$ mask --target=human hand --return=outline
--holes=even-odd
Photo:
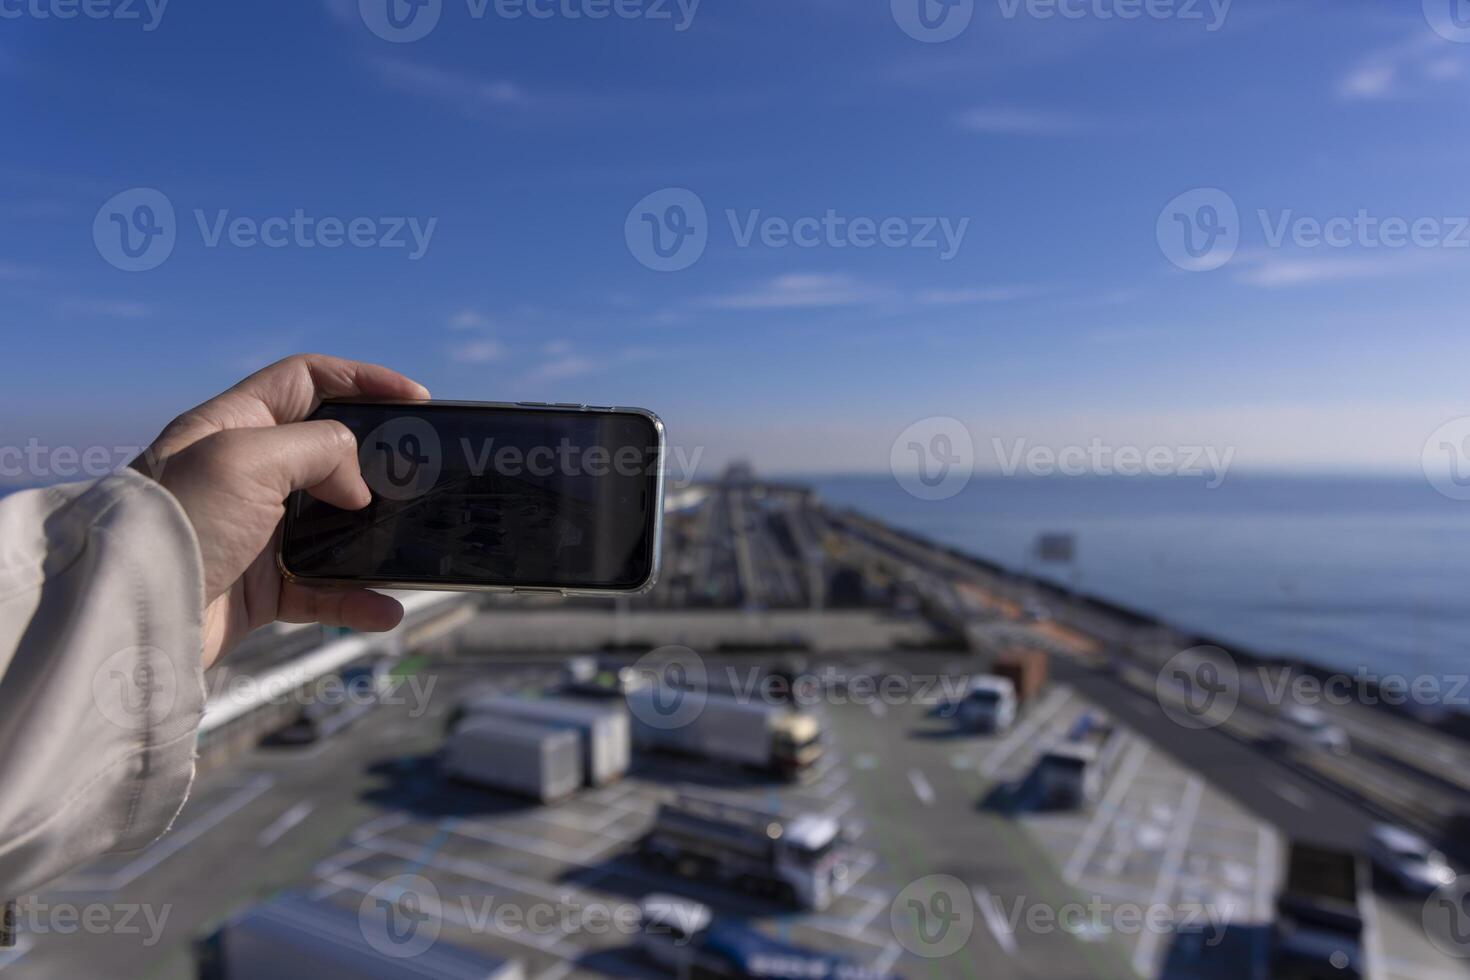
[[[360,473],[356,439],[343,424],[330,420],[304,421],[324,399],[360,396],[398,400],[428,399],[426,388],[384,367],[319,355],[296,355],[271,365],[171,422],[134,466],[172,492],[193,524],[203,557],[205,592],[203,663],[206,669],[251,631],[273,621],[314,622],[366,631],[382,631],[396,627],[404,612],[396,599],[365,589],[310,587],[283,581],[275,561],[286,496],[298,489],[341,509],[356,510],[368,505],[372,496]]]

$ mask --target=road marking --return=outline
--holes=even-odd
[[[1309,810],[1313,807],[1311,798],[1301,790],[1291,785],[1279,782],[1269,782],[1268,787],[1279,796],[1288,802],[1303,810]]]
[[[1070,688],[1058,688],[1051,692],[1043,703],[1034,707],[1025,722],[1017,728],[987,756],[981,766],[980,773],[987,778],[993,777],[1016,750],[1032,741],[1041,728],[1056,714],[1071,696]]]
[[[1075,884],[1093,855],[1110,820],[1114,819],[1123,799],[1138,773],[1148,752],[1148,746],[1140,740],[1135,742],[1098,809],[1064,868],[1063,877],[1069,882]]]
[[[117,891],[124,888],[252,802],[274,784],[276,778],[267,774],[258,774],[226,799],[201,816],[174,830],[168,835],[141,852],[140,856],[109,875],[101,878],[85,875],[62,880],[59,891]]]
[[[277,841],[287,832],[300,823],[313,811],[315,804],[308,801],[303,801],[286,810],[279,818],[263,830],[258,836],[258,844],[263,847],[269,846]]]
[[[997,942],[1008,955],[1014,956],[1017,951],[1017,945],[1011,930],[1001,913],[997,901],[988,890],[981,886],[976,886],[973,890],[974,897],[987,927]]]
[[[1191,777],[1186,787],[1168,847],[1161,863],[1157,883],[1150,905],[1156,908],[1169,903],[1179,879],[1195,820],[1203,794],[1204,785],[1199,779]],[[1133,962],[1134,970],[1142,976],[1152,976],[1156,949],[1161,937],[1160,930],[1144,930],[1136,947]]]
[[[916,768],[908,771],[908,778],[916,795],[925,806],[932,806],[935,801],[935,795],[932,787],[922,772]]]

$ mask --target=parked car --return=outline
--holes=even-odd
[[[1378,825],[1372,832],[1367,851],[1374,868],[1403,891],[1415,894],[1426,895],[1455,880],[1457,874],[1448,864],[1444,855],[1419,836],[1404,829],[1388,825]]]

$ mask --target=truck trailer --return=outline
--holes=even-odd
[[[447,740],[440,768],[445,775],[468,782],[533,798],[544,803],[556,802],[571,796],[585,782],[580,736],[576,730],[492,715],[472,715],[459,724]]]
[[[197,946],[199,980],[255,980],[260,977],[281,980],[524,980],[521,962],[478,953],[438,940],[413,955],[394,956],[367,943],[357,909],[295,893],[288,893],[251,907],[232,918]]]
[[[850,885],[850,848],[838,820],[815,814],[787,816],[716,799],[686,794],[660,806],[651,829],[639,845],[640,855],[648,865],[689,878],[726,882],[802,908],[823,910]]]
[[[531,699],[494,694],[473,696],[460,703],[450,716],[449,728],[452,732],[466,719],[477,716],[491,716],[525,721],[574,730],[580,735],[584,777],[589,786],[605,786],[618,780],[628,771],[631,755],[629,716],[626,707],[620,703],[556,698]]]
[[[1274,980],[1318,980],[1327,976],[1339,980],[1361,980],[1367,976],[1364,952],[1365,921],[1360,904],[1360,895],[1366,889],[1367,871],[1362,859],[1354,852],[1295,842],[1288,851],[1283,887],[1278,896],[1271,975]]]
[[[817,715],[785,705],[740,699],[733,694],[717,692],[702,693],[703,702],[698,715],[678,725],[660,725],[658,703],[671,704],[682,692],[661,686],[651,686],[629,692],[627,699],[632,715],[633,741],[639,748],[687,755],[771,772],[783,778],[797,779],[810,770],[824,753],[821,722]]]

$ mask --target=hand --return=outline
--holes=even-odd
[[[297,355],[271,365],[170,423],[134,467],[154,478],[174,495],[193,524],[201,549],[205,578],[203,665],[207,668],[252,630],[276,620],[343,626],[362,631],[385,631],[399,624],[404,611],[396,599],[369,590],[308,587],[283,581],[275,561],[286,496],[300,489],[333,506],[354,511],[368,505],[372,495],[361,477],[356,439],[343,424],[330,420],[304,421],[325,398],[361,396],[398,400],[428,399],[426,388],[384,367],[317,355]]]

